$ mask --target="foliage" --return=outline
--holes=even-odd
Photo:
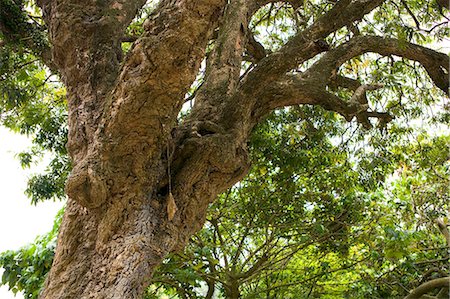
[[[57,80],[57,77],[53,75],[31,54],[22,49],[16,49],[12,46],[6,45],[0,49],[0,74],[1,78],[0,91],[0,124],[16,132],[32,137],[33,146],[27,151],[18,154],[22,167],[28,167],[45,154],[50,154],[50,162],[44,174],[36,174],[30,178],[26,192],[33,204],[43,200],[60,198],[64,198],[63,187],[70,167],[65,146],[67,139],[67,127],[66,122],[67,116],[65,98],[65,91]]]
[[[57,215],[54,222],[53,229],[48,233],[42,236],[37,237],[34,242],[15,251],[9,250],[0,254],[0,265],[3,269],[1,284],[7,285],[13,293],[22,292],[25,298],[37,298],[40,290],[44,282],[46,275],[50,269],[53,259],[56,243],[56,239],[64,209],[61,209]]]

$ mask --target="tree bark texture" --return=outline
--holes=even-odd
[[[242,178],[249,168],[247,145],[253,127],[269,112],[283,106],[302,104],[318,105],[341,114],[349,120],[355,117],[364,125],[370,126],[369,117],[390,118],[387,113],[368,110],[366,92],[383,86],[361,84],[353,79],[337,76],[335,70],[349,59],[367,52],[373,52],[383,55],[395,54],[421,63],[437,86],[448,93],[449,56],[415,45],[375,36],[357,36],[331,50],[324,40],[330,34],[361,19],[385,1],[381,0],[339,0],[313,24],[293,37],[278,51],[269,55],[254,38],[248,26],[251,17],[261,6],[274,1],[248,0],[162,0],[144,24],[144,34],[136,40],[127,54],[122,56],[121,42],[126,29],[146,0],[76,0],[37,0],[48,28],[50,45],[39,49],[33,43],[25,44],[53,70],[58,71],[67,89],[69,116],[69,141],[67,146],[72,159],[73,169],[66,186],[68,201],[59,236],[54,262],[40,299],[82,298],[141,298],[154,270],[169,252],[182,249],[190,237],[203,226],[208,205],[217,196]],[[206,62],[204,82],[195,95],[195,103],[187,118],[177,119],[187,92],[193,82],[204,58]],[[355,92],[351,99],[341,99],[329,91],[328,87],[342,87]],[[321,58],[304,73],[290,72],[299,65],[323,52]],[[253,56],[254,67],[243,77],[240,72],[244,53]],[[26,37],[27,32],[14,32],[0,23],[0,31],[12,40],[16,33]],[[207,45],[213,39],[215,44],[206,56]],[[302,1],[285,1],[300,7]]]

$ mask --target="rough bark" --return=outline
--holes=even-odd
[[[398,41],[376,37],[356,37],[332,50],[323,40],[330,34],[358,20],[384,2],[380,0],[341,0],[313,24],[289,40],[279,51],[268,55],[248,29],[250,18],[260,6],[274,1],[220,0],[163,0],[144,24],[145,33],[135,41],[129,53],[123,58],[121,47],[125,29],[146,1],[107,0],[103,1],[38,0],[47,28],[50,45],[40,46],[31,41],[23,43],[60,75],[67,88],[69,116],[69,141],[67,146],[73,163],[73,169],[66,186],[68,201],[59,236],[54,262],[40,299],[78,298],[140,298],[155,268],[169,252],[181,249],[193,233],[202,228],[209,203],[219,194],[241,179],[249,168],[247,145],[252,129],[267,113],[279,107],[297,104],[319,105],[368,125],[368,117],[389,118],[386,113],[371,111],[367,105],[366,92],[382,86],[361,84],[355,80],[334,75],[335,69],[348,60],[367,51],[386,55],[394,54],[418,61],[424,66],[435,84],[443,90],[448,88],[448,56],[414,45],[399,46]],[[204,83],[195,95],[195,103],[189,115],[181,121],[177,119],[187,91],[195,79],[208,43],[214,37],[213,47],[207,58]],[[0,29],[6,38],[26,37],[30,30],[46,30],[38,28],[14,30],[5,23],[6,17],[1,17]],[[322,52],[327,52],[307,72],[293,74],[291,70]],[[240,72],[244,52],[251,55],[256,66],[241,79]],[[338,86],[354,91],[351,99],[340,99],[326,88]],[[298,9],[304,1],[288,1]],[[239,290],[230,288],[231,296],[238,298]]]
[[[54,47],[54,59],[61,69],[63,79],[68,87],[70,139],[68,146],[75,166],[67,183],[68,206],[61,228],[55,260],[41,298],[139,298],[155,267],[179,242],[179,231],[193,231],[201,226],[207,204],[228,183],[227,174],[212,174],[205,181],[173,176],[171,190],[180,210],[172,221],[167,220],[167,204],[168,186],[159,184],[167,174],[169,158],[165,152],[173,150],[170,139],[185,92],[194,79],[210,35],[224,6],[224,1],[163,1],[146,23],[146,33],[136,42],[120,68],[116,41],[122,36],[117,25],[97,39],[101,26],[117,22],[125,13],[117,2],[101,7],[92,7],[82,3],[73,6],[46,3],[50,29]],[[209,166],[200,160],[197,169],[189,174],[205,176]],[[120,10],[110,19],[100,17],[111,8]],[[61,24],[64,19],[73,20],[73,24]],[[181,202],[191,206],[188,214]],[[81,17],[90,21],[83,27]],[[205,151],[215,150],[204,145]],[[124,16],[124,24],[131,19]]]

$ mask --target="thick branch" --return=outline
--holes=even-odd
[[[385,123],[393,119],[388,113],[369,111],[365,92],[383,87],[379,84],[371,85],[361,85],[358,81],[342,77],[340,80],[348,85],[349,89],[355,90],[352,97],[346,101],[325,90],[321,82],[315,80],[307,77],[303,74],[297,74],[295,75],[287,75],[267,86],[262,95],[257,110],[254,115],[257,120],[274,109],[287,106],[302,104],[308,104],[319,105],[328,110],[337,112],[344,116],[347,120],[351,120],[355,115],[360,123],[366,128],[372,127],[368,119],[371,117],[382,119]]]
[[[214,47],[207,60],[206,74],[204,82],[197,92],[195,99],[195,105],[190,117],[197,120],[211,117],[211,114],[218,114],[213,110],[218,108],[221,102],[235,93],[239,79],[241,67],[242,57],[246,41],[246,30],[248,22],[248,15],[250,8],[246,1],[242,0],[232,0],[227,6],[224,14],[223,19]]]
[[[442,278],[438,278],[424,283],[410,292],[410,294],[403,298],[406,299],[417,299],[421,298],[422,295],[426,294],[426,293],[438,288],[449,288],[450,284],[450,277],[446,277]]]
[[[161,123],[169,122],[172,126],[183,103],[184,94],[194,80],[201,61],[204,57],[206,44],[218,22],[218,17],[221,15],[225,0],[204,0],[202,1],[180,1],[176,6],[171,2],[163,2],[157,12],[148,19],[144,25],[146,32],[141,38],[136,41],[122,68],[119,81],[113,93],[113,102],[108,113],[112,117],[106,120],[105,126],[107,132],[121,137],[133,134],[127,128],[157,127],[160,131]],[[155,131],[147,131],[138,139],[148,142],[156,137]],[[137,122],[135,126],[130,126],[129,117],[125,117],[131,113],[134,115]]]
[[[363,0],[357,1],[341,0],[328,12],[326,13],[311,26],[305,30],[297,34],[278,51],[268,56],[260,62],[256,68],[248,74],[242,83],[241,91],[251,93],[253,98],[258,90],[270,82],[276,80],[285,73],[296,67],[300,64],[321,52],[328,50],[328,46],[323,40],[326,36],[344,26],[362,18],[365,15],[383,3],[383,0]]]
[[[384,56],[391,55],[397,55],[412,60],[417,61],[423,65],[435,85],[449,95],[449,70],[450,60],[448,56],[444,54],[422,46],[391,38],[386,38],[375,36],[357,36],[347,42],[328,52],[304,74],[309,75],[324,83],[334,80],[333,77],[339,67],[345,62],[352,58],[368,52],[373,52]]]
[[[258,101],[262,96],[262,91],[269,85],[300,64],[322,52],[328,50],[328,46],[323,39],[333,32],[337,30],[345,25],[361,18],[383,2],[383,0],[362,0],[358,1],[342,0],[335,4],[333,8],[316,21],[313,25],[291,38],[280,50],[262,59],[255,68],[246,75],[242,80],[234,96],[223,104],[223,113],[218,121],[228,132],[234,130],[241,131],[241,136],[248,136],[248,135],[258,119],[256,110],[260,109]]]

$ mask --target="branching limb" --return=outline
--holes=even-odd
[[[220,116],[218,123],[220,123],[229,131],[237,130],[241,131],[240,135],[245,136],[249,133],[259,118],[262,114],[262,110],[258,101],[263,97],[264,89],[281,78],[288,72],[296,68],[302,63],[322,52],[329,50],[328,44],[324,40],[329,34],[339,29],[348,24],[358,20],[371,11],[383,3],[383,0],[362,0],[358,1],[342,0],[336,3],[331,10],[327,12],[312,25],[306,29],[298,33],[287,42],[280,50],[269,55],[262,59],[246,76],[242,78],[234,96],[222,104],[223,110],[227,112]],[[333,22],[329,21],[331,18]]]
[[[240,88],[243,93],[251,93],[253,98],[257,94],[258,90],[270,82],[274,81],[287,72],[293,69],[305,61],[313,57],[319,53],[328,50],[328,45],[322,40],[331,33],[355,21],[359,20],[365,15],[383,3],[383,0],[363,0],[359,1],[341,0],[336,3],[333,8],[316,21],[313,25],[297,34],[278,51],[261,60],[257,67],[244,78]],[[329,21],[332,18],[333,22]]]
[[[421,63],[436,86],[443,90],[448,96],[449,92],[449,70],[450,60],[448,56],[444,54],[422,46],[391,38],[386,38],[375,36],[356,36],[349,41],[328,52],[304,74],[314,77],[321,82],[325,83],[335,80],[336,70],[345,62],[364,53],[370,52],[377,53],[384,56],[393,55],[400,56]]]
[[[356,80],[344,77],[340,77],[334,82],[341,82],[354,91],[352,97],[346,101],[327,91],[321,83],[313,79],[306,77],[305,79],[305,74],[297,74],[295,75],[287,75],[267,86],[259,103],[255,117],[259,118],[271,111],[277,108],[294,105],[305,104],[319,105],[328,110],[337,112],[343,116],[349,121],[356,116],[357,120],[366,128],[371,128],[369,118],[377,118],[385,122],[389,122],[393,118],[387,113],[383,112],[369,111],[366,95],[367,91],[375,90],[381,88],[382,84],[362,85]]]

